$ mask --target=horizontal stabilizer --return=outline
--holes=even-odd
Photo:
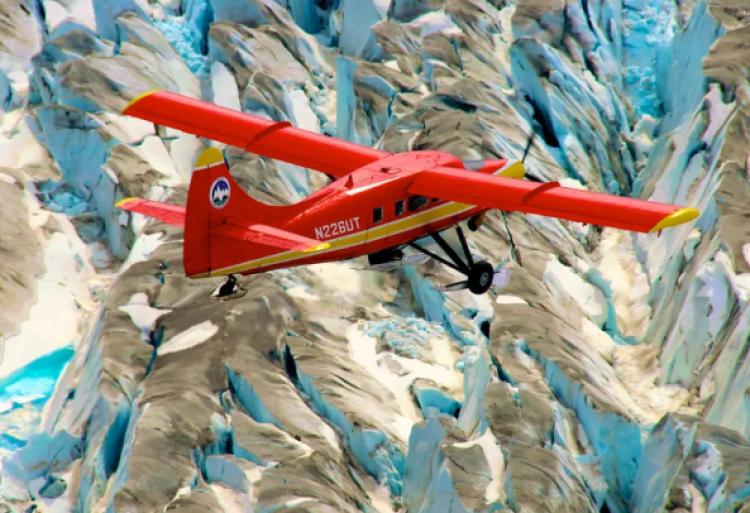
[[[306,237],[278,228],[262,224],[255,224],[244,227],[232,224],[223,224],[212,231],[213,235],[219,236],[265,245],[282,249],[307,252],[319,251],[327,248],[331,245],[312,238]]]
[[[150,217],[155,218],[167,224],[184,227],[185,223],[185,208],[180,206],[154,201],[131,197],[121,200],[114,205],[117,207],[124,210],[141,214]]]

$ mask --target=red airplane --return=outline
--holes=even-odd
[[[439,151],[419,151],[388,153],[293,127],[287,121],[275,122],[165,91],[150,91],[134,99],[122,110],[125,114],[234,146],[253,153],[327,173],[334,181],[293,205],[271,206],[251,198],[233,179],[220,149],[208,147],[196,161],[185,207],[130,197],[117,202],[117,207],[184,227],[183,261],[186,276],[196,278],[227,275],[231,291],[238,275],[248,275],[281,268],[341,260],[367,255],[370,265],[401,261],[406,245],[463,273],[467,280],[450,286],[454,289],[467,288],[476,295],[486,292],[493,282],[494,268],[489,262],[472,258],[459,223],[467,219],[472,230],[478,229],[488,209],[523,212],[640,232],[652,232],[690,221],[700,215],[697,209],[563,187],[557,182],[541,183],[522,179],[525,173],[522,161],[488,160],[469,166],[453,155]],[[455,225],[463,254],[463,258],[439,233]],[[447,256],[440,256],[416,241],[430,235]]]

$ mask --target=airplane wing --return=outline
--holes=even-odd
[[[288,122],[275,122],[167,91],[150,91],[135,98],[122,110],[125,114],[238,147],[250,152],[320,171],[338,177],[344,176],[350,172],[388,155],[384,152],[294,127]]]
[[[321,242],[321,241],[303,236],[278,228],[262,224],[255,224],[248,226],[241,226],[230,224],[223,224],[210,232],[214,235],[265,245],[282,249],[294,250],[298,251],[309,252],[327,249],[331,244]]]
[[[130,197],[117,202],[115,206],[124,210],[138,213],[150,217],[158,219],[165,223],[177,226],[184,227],[185,221],[185,208],[180,206],[159,202]]]
[[[419,172],[409,188],[409,193],[465,203],[491,209],[523,212],[640,232],[651,232],[682,224],[698,217],[699,211],[693,208],[686,208],[674,205],[564,187],[557,182],[539,183],[450,168],[438,168]]]

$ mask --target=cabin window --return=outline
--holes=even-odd
[[[383,211],[382,207],[377,207],[373,209],[373,223],[376,224],[383,220]]]
[[[436,197],[434,197],[430,200],[432,200],[432,203],[436,203],[440,201],[440,198]]]
[[[395,215],[398,216],[403,214],[404,212],[404,200],[397,200],[395,203]]]
[[[408,205],[409,211],[414,211],[419,209],[428,204],[429,200],[427,197],[419,195],[411,195],[408,200]]]

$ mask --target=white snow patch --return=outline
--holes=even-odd
[[[10,175],[9,174],[0,172],[0,181],[2,181],[6,183],[13,184],[17,183],[15,178]]]
[[[226,513],[246,513],[254,510],[246,494],[241,494],[227,486],[226,486],[218,482],[210,483],[209,487],[213,492],[222,510]]]
[[[421,418],[408,391],[409,386],[411,382],[411,378],[407,376],[407,380],[395,375],[387,367],[382,366],[376,350],[377,342],[375,338],[364,334],[356,325],[350,327],[347,331],[348,346],[350,358],[363,368],[394,396],[399,413],[394,420],[394,429],[403,441],[408,441],[411,430],[413,424],[419,422]]]
[[[559,180],[559,182],[562,186],[579,190],[587,191],[588,189],[578,180],[570,177],[566,177]]]
[[[69,2],[68,12],[70,13],[70,18],[95,31],[96,31],[96,20],[93,3],[94,0],[74,0],[73,3]]]
[[[595,323],[600,326],[606,321],[607,313],[606,300],[602,292],[579,276],[574,270],[564,265],[556,258],[551,258],[547,263],[543,276],[544,281],[555,295],[562,293],[566,294],[576,301],[587,316]]]
[[[49,156],[47,150],[38,141],[31,131],[26,121],[25,112],[22,108],[14,111],[7,112],[1,116],[0,131],[0,167],[5,167],[13,169],[23,169],[27,167],[49,161]]]
[[[370,476],[366,476],[363,480],[364,484],[364,488],[376,513],[396,513],[393,507],[389,489],[386,485],[375,485],[373,480]]]
[[[459,35],[463,33],[455,24],[449,16],[442,10],[425,13],[414,20],[407,26],[412,28],[416,28],[420,30],[421,38],[433,33],[440,32],[446,35]]]
[[[688,390],[678,385],[657,385],[660,373],[658,358],[659,349],[652,346],[644,344],[632,346],[624,344],[615,345],[612,355],[612,362],[613,368],[619,380],[627,390],[634,403],[638,405],[640,413],[649,422],[655,423],[665,414],[669,412],[677,412],[698,415],[700,411],[689,409],[688,404],[690,394]]]
[[[516,304],[529,305],[523,298],[513,295],[498,295],[495,301],[496,304]]]
[[[194,163],[203,147],[199,138],[191,134],[182,133],[178,135],[176,133],[176,138],[170,141],[168,145],[170,154],[175,167],[182,178],[183,182],[189,182],[194,167]]]
[[[36,186],[22,174],[19,180],[25,183],[24,198],[29,214],[28,223],[41,242],[46,273],[37,281],[37,303],[31,307],[28,318],[19,326],[19,333],[9,337],[0,337],[0,377],[7,375],[45,354],[81,340],[83,332],[88,329],[90,317],[98,311],[97,291],[105,287],[112,277],[98,274],[90,264],[93,250],[79,238],[75,228],[67,216],[42,209],[36,197]],[[50,218],[54,218],[59,231],[49,235],[43,227]]]
[[[389,60],[384,62],[383,64],[387,67],[396,71],[400,71],[400,67],[395,59],[391,59]]]
[[[321,299],[318,295],[310,293],[308,289],[305,285],[296,285],[286,290],[287,294],[291,297],[307,300],[314,301],[318,301]]]
[[[742,251],[744,259],[748,266],[750,266],[750,243],[745,243],[742,247]]]
[[[581,324],[581,331],[584,337],[597,351],[603,357],[607,360],[611,359],[614,350],[617,344],[614,341],[607,333],[603,331],[590,320],[584,317]]]
[[[154,327],[157,319],[163,315],[172,311],[171,309],[158,309],[149,305],[148,297],[145,293],[139,292],[132,296],[128,304],[120,306],[119,310],[128,314],[135,325],[144,333],[150,332]]]
[[[483,452],[490,471],[491,480],[486,489],[485,496],[485,500],[489,503],[497,501],[505,501],[504,485],[503,487],[505,462],[501,449],[492,431],[488,427],[482,435],[474,439],[466,442],[454,444],[456,448],[469,448],[477,445],[481,448]]]
[[[218,332],[218,327],[210,321],[207,320],[203,322],[193,326],[182,332],[176,335],[160,346],[157,350],[157,354],[161,356],[165,354],[176,352],[191,348],[204,342],[213,336]]]
[[[67,485],[65,492],[60,496],[53,499],[49,499],[41,497],[37,499],[41,506],[40,510],[46,513],[68,513],[74,510],[73,506],[75,497],[72,497],[72,486],[71,486],[73,470],[68,470],[58,476],[63,479]],[[41,478],[41,482],[39,488],[46,482],[46,478]],[[80,467],[80,462],[76,461],[73,466]],[[38,497],[38,489],[35,489],[35,493]]]
[[[211,75],[214,103],[218,105],[238,111],[242,111],[239,95],[238,86],[234,77],[226,67],[225,65],[217,61],[212,64],[211,69]]]
[[[68,12],[66,8],[55,0],[49,0],[44,3],[44,10],[45,12],[44,17],[49,32],[51,32],[63,21],[68,17]]]
[[[165,178],[160,181],[161,185],[172,187],[178,185],[182,180],[172,159],[172,157],[165,146],[161,138],[155,135],[150,135],[145,137],[141,144],[132,148],[136,154],[142,158],[156,171],[162,174]]]
[[[718,84],[714,83],[709,85],[709,91],[706,96],[709,106],[709,124],[703,135],[702,140],[708,144],[711,145],[728,118],[734,110],[736,105],[735,102],[727,103],[722,102],[721,92]]]
[[[318,133],[320,132],[320,124],[318,119],[312,109],[308,98],[304,90],[300,89],[295,89],[289,93],[292,101],[292,114],[297,125],[300,128]]]
[[[283,509],[288,508],[293,508],[307,503],[316,502],[316,499],[309,497],[301,497],[286,501],[283,505]]]
[[[83,316],[94,308],[87,283],[93,273],[88,267],[81,268],[81,248],[75,246],[70,237],[63,233],[57,232],[51,235],[44,248],[45,275],[37,282],[37,302],[31,307],[28,318],[19,326],[19,333],[4,340],[4,350],[0,346],[0,377],[7,375],[17,369],[50,352],[70,344],[74,344],[79,339],[84,328]]]
[[[119,275],[120,274],[133,265],[147,260],[151,254],[162,242],[163,232],[156,232],[148,234],[142,234],[138,235],[131,249],[130,253],[120,269]],[[144,217],[138,214],[132,214],[136,217]]]
[[[330,289],[344,294],[353,295],[359,295],[362,289],[362,275],[356,270],[352,269],[347,266],[337,262],[316,264],[307,266],[307,269],[320,279],[322,283]]]
[[[105,123],[106,130],[121,143],[128,144],[137,144],[141,142],[149,135],[155,135],[155,129],[153,123],[140,119],[129,116],[125,116],[108,112],[103,112],[96,115]]]
[[[376,10],[382,18],[386,16],[392,2],[392,0],[372,0],[374,6]]]

